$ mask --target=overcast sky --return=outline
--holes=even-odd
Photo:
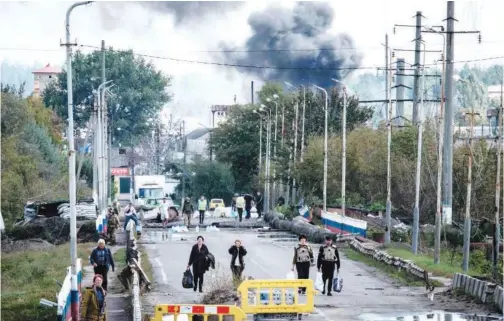
[[[321,44],[329,44],[334,54],[318,57],[319,61],[331,59],[348,66],[356,64],[362,67],[384,66],[384,35],[388,32],[392,48],[413,49],[414,28],[400,28],[393,34],[393,24],[415,24],[415,11],[423,11],[425,25],[446,25],[442,20],[446,17],[446,1],[357,1],[331,1],[325,9],[320,3],[317,14],[297,8],[293,1],[257,1],[252,2],[188,6],[177,4],[127,2],[99,2],[75,9],[71,17],[71,37],[83,45],[99,46],[102,39],[115,49],[132,49],[137,53],[190,60],[255,65],[288,65],[294,54],[276,52],[275,59],[265,57],[263,53],[221,53],[224,47],[239,50],[265,49],[250,47],[265,40],[251,37],[262,31],[264,26],[278,31],[287,26],[305,27],[304,35],[294,34],[289,39],[289,48],[300,50],[320,48]],[[194,129],[200,122],[207,127],[210,123],[210,106],[214,104],[231,104],[236,94],[238,103],[250,102],[250,81],[255,80],[257,91],[263,78],[276,77],[269,73],[264,77],[248,69],[179,62],[161,59],[152,59],[158,68],[173,78],[174,100],[166,107],[177,116],[187,117]],[[65,53],[59,42],[65,35],[64,22],[66,10],[72,2],[45,2],[0,2],[0,60],[28,65],[41,64],[64,65]],[[483,1],[455,1],[456,30],[481,30],[483,43],[478,45],[476,35],[456,35],[455,60],[470,60],[504,55],[504,0],[487,0]],[[428,49],[442,49],[442,37],[435,35],[423,35]],[[396,53],[407,61],[413,63],[413,53]],[[427,62],[431,63],[438,58],[438,53],[427,54]],[[320,82],[320,78],[307,76],[312,80]],[[503,63],[503,59],[485,63]],[[305,75],[295,75],[307,80]]]

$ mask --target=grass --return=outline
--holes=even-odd
[[[414,255],[410,250],[406,249],[398,248],[394,248],[390,247],[385,249],[388,254],[408,260],[410,260],[420,267],[432,273],[433,276],[438,276],[448,278],[452,278],[455,273],[463,273],[462,269],[459,265],[458,260],[454,260],[454,264],[450,264],[450,253],[444,252],[441,255],[440,260],[440,264],[434,264],[433,256],[426,254],[422,254]],[[478,274],[470,270],[468,274],[470,275],[474,275]]]
[[[123,248],[118,249],[113,255],[116,271],[120,271],[119,272],[125,267],[126,267],[126,249],[125,247],[121,247]]]
[[[151,282],[152,285],[154,285],[153,268],[151,263],[148,257],[147,252],[145,248],[141,246],[139,246],[139,250],[141,254],[141,265],[143,270]]]
[[[345,248],[344,252],[348,258],[352,260],[361,262],[366,264],[366,265],[374,267],[380,270],[392,278],[400,282],[401,284],[409,286],[425,286],[425,282],[416,277],[409,274],[404,270],[399,271],[399,270],[384,263],[377,261],[372,258],[354,250],[350,248]],[[432,279],[431,283],[437,287],[442,285],[442,284]]]
[[[40,307],[39,302],[41,298],[56,302],[56,295],[61,288],[56,282],[56,280],[63,283],[66,273],[66,269],[70,264],[70,248],[69,243],[45,250],[36,250],[2,254],[1,262],[2,280],[1,278],[2,291],[1,295],[2,319],[13,321],[35,320],[40,321],[56,319],[56,308]],[[83,265],[85,265],[92,248],[96,244],[90,243],[78,244],[78,255],[83,261]]]

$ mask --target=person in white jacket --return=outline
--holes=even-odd
[[[236,199],[236,206],[238,213],[239,218],[239,222],[242,222],[243,211],[245,206],[245,198],[242,196],[238,196]]]

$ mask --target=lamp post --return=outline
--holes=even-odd
[[[341,189],[342,206],[341,204],[342,214],[345,215],[346,211],[346,144],[346,127],[347,105],[347,85],[342,82],[336,79],[331,79],[335,82],[340,83],[343,87],[343,94],[344,102],[343,100],[342,131],[342,168]]]
[[[301,149],[300,160],[302,163],[304,159],[305,139],[305,123],[306,99],[306,90],[305,86],[301,86],[303,87],[303,102],[302,121],[302,126]]]
[[[295,169],[297,153],[297,148],[298,128],[298,112],[299,110],[298,105],[297,98],[296,96],[295,111],[294,141],[293,162],[293,166]],[[292,196],[292,201],[295,206],[296,200],[296,182],[295,177],[293,177]],[[285,84],[293,89],[295,89],[295,87],[291,84],[287,82],[285,82]]]
[[[277,99],[278,99],[278,95],[274,94],[272,99],[270,98],[265,99],[269,102],[273,102],[275,105],[275,126],[274,130],[275,130],[274,138],[273,157],[276,161],[277,144],[278,122],[278,102],[273,99]],[[273,203],[277,195],[276,186],[276,165],[273,170],[273,184],[272,195]]]
[[[71,315],[73,320],[79,320],[79,294],[77,278],[77,238],[76,199],[76,173],[74,137],[73,101],[72,64],[72,46],[75,45],[70,43],[70,15],[74,8],[91,3],[93,1],[85,1],[72,4],[68,9],[66,13],[65,30],[66,28],[66,56],[67,78],[67,94],[68,116],[68,131],[67,135],[68,139],[69,181],[69,195],[70,217],[70,243],[71,265],[71,289],[70,293],[71,303]]]
[[[323,186],[323,208],[325,214],[327,211],[327,177],[328,155],[328,95],[327,91],[323,88],[315,85],[311,85],[315,88],[321,91],[325,94],[325,120],[324,131],[325,129],[324,138],[324,163]]]
[[[270,187],[270,168],[271,146],[271,109],[267,108],[263,103],[258,111],[254,111],[257,113],[264,112],[268,111],[267,128],[266,148],[265,157],[265,184],[264,188],[265,202],[265,210],[264,208],[265,213],[269,213],[270,203],[271,198]]]

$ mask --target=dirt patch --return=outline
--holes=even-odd
[[[56,246],[44,240],[40,239],[34,239],[14,241],[6,239],[7,240],[2,240],[2,253],[8,253],[22,251],[33,250],[37,251],[42,250],[46,250],[51,249]]]
[[[472,297],[468,296],[464,294],[459,291],[449,289],[449,290],[435,294],[432,303],[432,309],[439,309],[443,310],[447,312],[470,313],[485,314],[499,314],[497,308],[492,304],[484,304],[480,302],[476,299]]]

